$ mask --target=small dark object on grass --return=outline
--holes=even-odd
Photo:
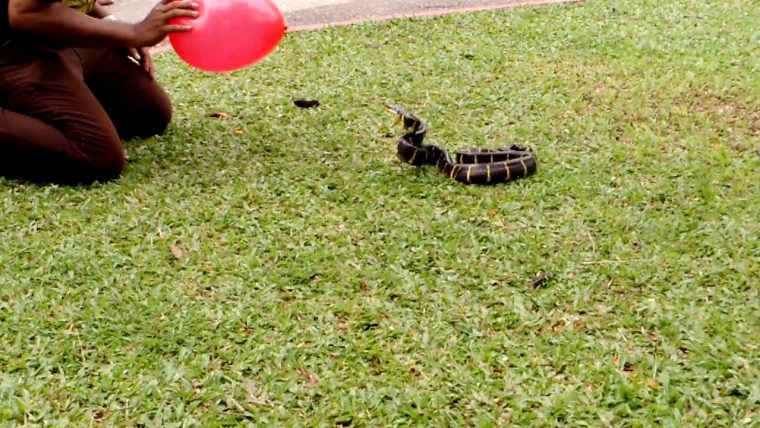
[[[544,286],[548,281],[552,279],[552,275],[550,273],[546,272],[539,272],[539,274],[535,276],[532,280],[532,284],[531,282],[533,288],[538,288]]]
[[[208,117],[223,120],[231,119],[232,115],[226,112],[219,110],[213,110],[208,112]]]
[[[294,103],[297,107],[302,108],[310,108],[315,107],[320,105],[320,102],[317,100],[301,99],[299,99],[294,101]]]

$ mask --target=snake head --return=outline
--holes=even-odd
[[[393,125],[396,125],[402,122],[405,129],[410,131],[417,130],[421,124],[420,120],[394,104],[386,104],[386,109],[390,112],[396,116],[396,120]]]

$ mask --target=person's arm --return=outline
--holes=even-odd
[[[197,18],[197,4],[184,0],[162,0],[148,15],[142,22],[135,24],[97,19],[69,8],[61,3],[42,0],[9,0],[9,18],[11,26],[15,30],[38,35],[69,46],[90,47],[141,47],[155,45],[172,32],[189,31],[191,27],[184,25],[170,25],[168,21],[178,17]]]

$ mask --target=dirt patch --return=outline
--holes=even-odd
[[[677,99],[676,104],[683,109],[691,116],[701,116],[705,122],[714,130],[717,137],[724,142],[729,149],[739,152],[753,150],[753,140],[760,138],[760,109],[756,107],[751,107],[753,100],[747,100],[744,95],[729,93],[719,93],[702,90],[689,90]]]

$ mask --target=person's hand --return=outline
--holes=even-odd
[[[102,6],[109,6],[114,4],[114,0],[96,0],[96,3]]]
[[[150,78],[155,78],[155,71],[153,67],[153,61],[148,47],[144,47],[140,48],[133,48],[129,49],[129,57],[139,64],[152,77]]]
[[[191,30],[190,25],[169,24],[172,19],[183,17],[188,18],[196,18],[198,15],[198,4],[189,0],[161,0],[149,13],[144,20],[134,25],[134,41],[133,46],[138,48],[153,46],[159,43],[168,35],[175,32],[186,32]]]

